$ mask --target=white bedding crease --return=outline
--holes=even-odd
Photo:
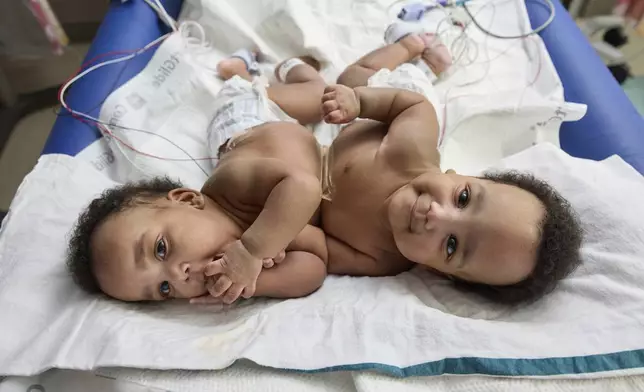
[[[585,108],[564,102],[561,85],[540,40],[501,41],[467,30],[480,51],[473,64],[458,66],[436,87],[445,96],[448,138],[443,148],[444,164],[471,173],[491,164],[531,171],[553,183],[579,210],[587,233],[583,251],[584,265],[551,296],[534,305],[513,312],[456,291],[445,281],[418,270],[388,278],[329,277],[320,291],[306,298],[285,301],[251,300],[232,307],[192,307],[179,302],[153,306],[125,304],[87,296],[71,283],[63,265],[66,235],[80,210],[99,192],[123,180],[166,173],[198,188],[206,177],[194,162],[154,160],[122,150],[105,164],[105,147],[116,145],[99,141],[75,157],[45,156],[21,186],[0,232],[0,375],[34,375],[51,368],[88,370],[103,367],[99,374],[121,380],[110,384],[114,391],[139,391],[141,385],[168,390],[229,390],[264,387],[285,390],[414,390],[428,387],[451,391],[508,390],[583,391],[641,389],[644,363],[644,288],[644,269],[639,256],[644,253],[644,231],[638,217],[644,216],[644,203],[636,196],[644,191],[644,179],[617,156],[598,163],[572,158],[547,143],[512,156],[507,156],[540,141],[556,142],[561,121],[579,119]],[[221,85],[212,72],[218,60],[239,47],[256,46],[274,62],[291,55],[311,54],[323,61],[325,78],[331,82],[344,66],[382,43],[382,34],[394,11],[388,12],[389,1],[242,1],[187,0],[181,18],[197,20],[206,31],[211,48],[187,47],[183,39],[174,35],[161,46],[145,70],[111,95],[100,112],[103,119],[123,126],[153,131],[175,142],[195,158],[211,155],[205,148],[205,130],[213,108],[208,104]],[[482,24],[490,23],[499,34],[515,34],[529,29],[523,1],[474,1],[471,6]],[[59,380],[77,373],[52,370],[34,378],[9,378],[0,384],[0,392],[12,392],[47,383],[47,391],[73,389]],[[146,152],[184,160],[188,156],[162,139],[125,130],[118,135]],[[411,378],[401,381],[370,373],[296,374],[267,368],[305,371],[366,369]],[[161,369],[221,369],[244,357],[268,369],[244,362],[218,372],[139,370],[122,367]],[[322,142],[330,142],[334,130],[321,126],[316,132]],[[465,378],[449,374],[524,377],[509,379],[473,376]],[[75,385],[92,385],[88,375]],[[205,171],[209,171],[208,161],[198,161]],[[126,152],[138,169],[124,160]]]

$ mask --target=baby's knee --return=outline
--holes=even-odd
[[[311,269],[309,273],[303,280],[301,290],[302,288],[301,296],[305,296],[311,294],[319,289],[323,284],[327,276],[327,266],[325,262],[320,258],[314,255],[311,255],[312,257],[317,258],[316,263],[311,265]]]
[[[297,276],[297,277],[291,281],[288,289],[289,293],[289,297],[297,298],[306,296],[311,294],[318,290],[322,285],[327,275],[327,267],[324,261],[318,256],[309,252],[290,252],[294,262],[296,257],[301,271]]]

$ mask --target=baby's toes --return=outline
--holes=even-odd
[[[452,58],[448,48],[432,34],[423,34],[426,44],[426,49],[423,51],[422,58],[428,65],[436,75],[437,75],[447,70],[452,64]]]

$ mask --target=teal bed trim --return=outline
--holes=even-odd
[[[497,376],[552,376],[572,374],[581,374],[623,370],[638,368],[644,368],[644,349],[603,354],[571,357],[560,357],[532,359],[490,358],[472,357],[448,358],[402,368],[379,363],[366,363],[342,365],[310,370],[290,369],[282,369],[289,371],[308,373],[316,373],[338,371],[362,371],[367,370],[376,371],[398,377],[433,376],[446,374],[465,375],[479,374]]]

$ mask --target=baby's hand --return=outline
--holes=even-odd
[[[220,275],[214,284],[208,291],[214,297],[219,297],[223,295],[223,302],[227,304],[231,304],[241,296],[248,298],[252,297],[255,291],[257,279],[264,264],[262,260],[253,256],[244,246],[240,239],[226,246],[223,256],[207,265],[205,269],[205,273],[206,277]]]
[[[343,124],[351,122],[359,116],[360,112],[360,101],[354,90],[344,85],[332,85],[326,87],[322,99],[322,108],[324,116],[324,121],[331,124]]]
[[[208,293],[204,295],[190,299],[190,304],[204,305],[213,304],[220,304],[225,302],[221,295],[215,296],[219,291],[218,285],[216,289],[215,286],[221,276],[216,275],[214,276],[205,276],[205,287]],[[275,258],[266,258],[262,260],[263,268],[270,268],[281,263],[285,259],[286,253],[283,249]]]

